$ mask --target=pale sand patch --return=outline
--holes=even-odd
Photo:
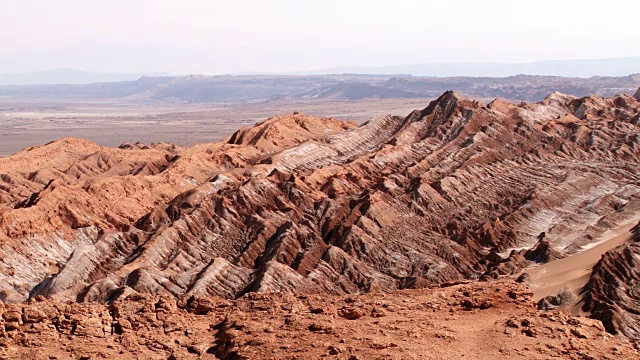
[[[580,291],[587,282],[592,271],[593,266],[598,262],[603,254],[629,241],[631,234],[630,230],[636,223],[631,223],[620,226],[609,233],[612,235],[608,240],[602,242],[598,245],[568,257],[550,262],[542,265],[529,268],[523,271],[529,275],[527,282],[534,295],[533,297],[536,302],[545,297],[556,293],[558,290],[567,289],[572,292],[578,297]],[[580,308],[575,305],[571,312],[575,314],[580,313]]]

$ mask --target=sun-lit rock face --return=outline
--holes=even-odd
[[[577,98],[555,93],[539,103],[514,105],[497,99],[486,106],[449,91],[423,109],[405,116],[381,116],[361,126],[339,120],[315,118],[300,114],[272,118],[253,127],[240,130],[222,142],[181,148],[166,144],[123,146],[119,149],[104,148],[79,140],[69,139],[30,149],[0,161],[0,299],[16,301],[39,295],[62,299],[110,301],[133,292],[149,292],[177,296],[184,294],[235,298],[248,292],[295,292],[339,294],[421,287],[457,280],[499,277],[515,273],[528,263],[567,256],[594,245],[608,229],[640,219],[640,143],[638,117],[640,102],[631,96]],[[544,232],[544,249],[538,242]]]

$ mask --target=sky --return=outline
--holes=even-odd
[[[548,0],[525,1],[473,0],[424,1],[330,0],[182,0],[178,1],[156,0],[0,0],[0,73],[28,72],[56,68],[73,68],[101,72],[145,73],[149,72],[215,74],[250,72],[292,72],[346,66],[371,66],[428,63],[495,62],[530,62],[542,60],[608,58],[640,55],[640,27],[637,20],[640,5],[638,1]]]

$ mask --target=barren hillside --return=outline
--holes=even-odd
[[[0,296],[4,302],[18,302],[41,296],[55,300],[112,303],[142,292],[177,298],[186,295],[235,299],[249,293],[292,293],[342,295],[421,288],[462,280],[489,280],[518,275],[529,266],[579,254],[610,239],[611,231],[640,221],[640,102],[631,96],[577,98],[555,92],[537,103],[514,105],[497,99],[486,106],[448,91],[427,106],[404,117],[389,115],[375,118],[361,126],[331,118],[315,118],[299,114],[273,118],[249,128],[243,128],[221,142],[182,148],[166,144],[127,145],[115,150],[76,139],[64,139],[0,159]],[[637,246],[629,243],[608,252],[595,268],[583,295],[585,310],[612,331],[637,339],[637,276],[626,270],[615,280],[607,275],[615,268],[637,268]],[[628,287],[611,289],[611,280]],[[224,344],[211,351],[229,351]]]

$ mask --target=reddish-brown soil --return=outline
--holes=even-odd
[[[343,296],[331,296],[280,294],[248,294],[235,301],[185,296],[179,299],[139,294],[134,294],[109,306],[86,303],[61,303],[38,299],[29,303],[4,306],[2,323],[7,330],[0,333],[0,356],[6,358],[39,359],[317,359],[543,359],[555,358],[576,359],[636,359],[640,354],[632,343],[606,333],[601,323],[590,319],[576,318],[559,311],[537,312],[528,289],[507,280],[488,283],[472,283],[438,288]]]

